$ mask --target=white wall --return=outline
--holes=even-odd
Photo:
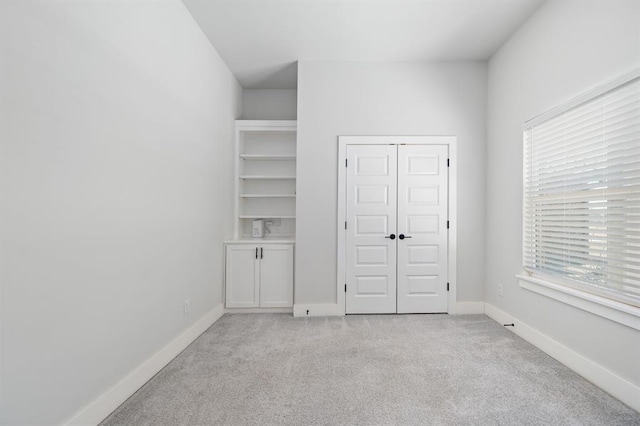
[[[242,119],[249,120],[295,120],[297,116],[297,90],[293,89],[243,89],[242,94]]]
[[[515,274],[521,272],[522,222],[522,123],[598,84],[640,65],[640,2],[633,0],[599,1],[547,1],[526,24],[490,59],[488,73],[487,204],[487,238],[486,301],[636,385],[640,385],[640,332],[530,292],[518,286]],[[504,298],[497,295],[496,288],[499,283],[504,284]]]
[[[137,1],[4,1],[0,2],[0,100],[0,137],[1,379],[0,424],[60,424],[104,392],[192,324],[222,302],[222,239],[231,235],[233,121],[239,114],[241,88],[179,0]],[[191,312],[183,316],[183,300],[190,297]]]
[[[452,225],[458,227],[458,300],[483,301],[484,257],[484,183],[486,76],[486,63],[429,64],[409,63],[360,63],[300,62],[298,69],[298,113],[296,275],[295,299],[297,304],[336,304],[337,193],[338,135],[454,135],[458,137],[459,174],[458,179],[458,223]]]

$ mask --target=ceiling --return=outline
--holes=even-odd
[[[475,61],[488,59],[545,0],[182,0],[188,9],[244,88],[279,89],[297,88],[297,60],[398,62],[443,61]]]

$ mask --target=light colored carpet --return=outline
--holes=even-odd
[[[494,425],[640,425],[640,413],[634,411],[484,315],[462,316],[434,315],[399,315],[351,316],[335,318],[296,318],[283,314],[236,314],[224,316],[164,369],[104,421],[104,425]]]

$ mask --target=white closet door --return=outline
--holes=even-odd
[[[396,313],[396,240],[388,237],[396,232],[397,149],[392,145],[364,146],[353,145],[347,147],[347,205],[346,260],[347,270],[346,313]]]
[[[447,287],[448,237],[447,233],[448,203],[448,172],[447,167],[448,149],[447,145],[398,145],[398,243],[397,270],[398,290],[397,313],[447,313]]]

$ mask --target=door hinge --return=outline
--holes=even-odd
[[[347,284],[345,282],[344,290],[346,294],[347,291]]]
[[[450,223],[448,219],[447,221],[447,229],[451,228],[450,227]]]
[[[450,167],[450,159],[447,159],[447,167]]]
[[[449,290],[450,288],[450,286],[448,282],[447,283],[447,291],[451,291]]]

